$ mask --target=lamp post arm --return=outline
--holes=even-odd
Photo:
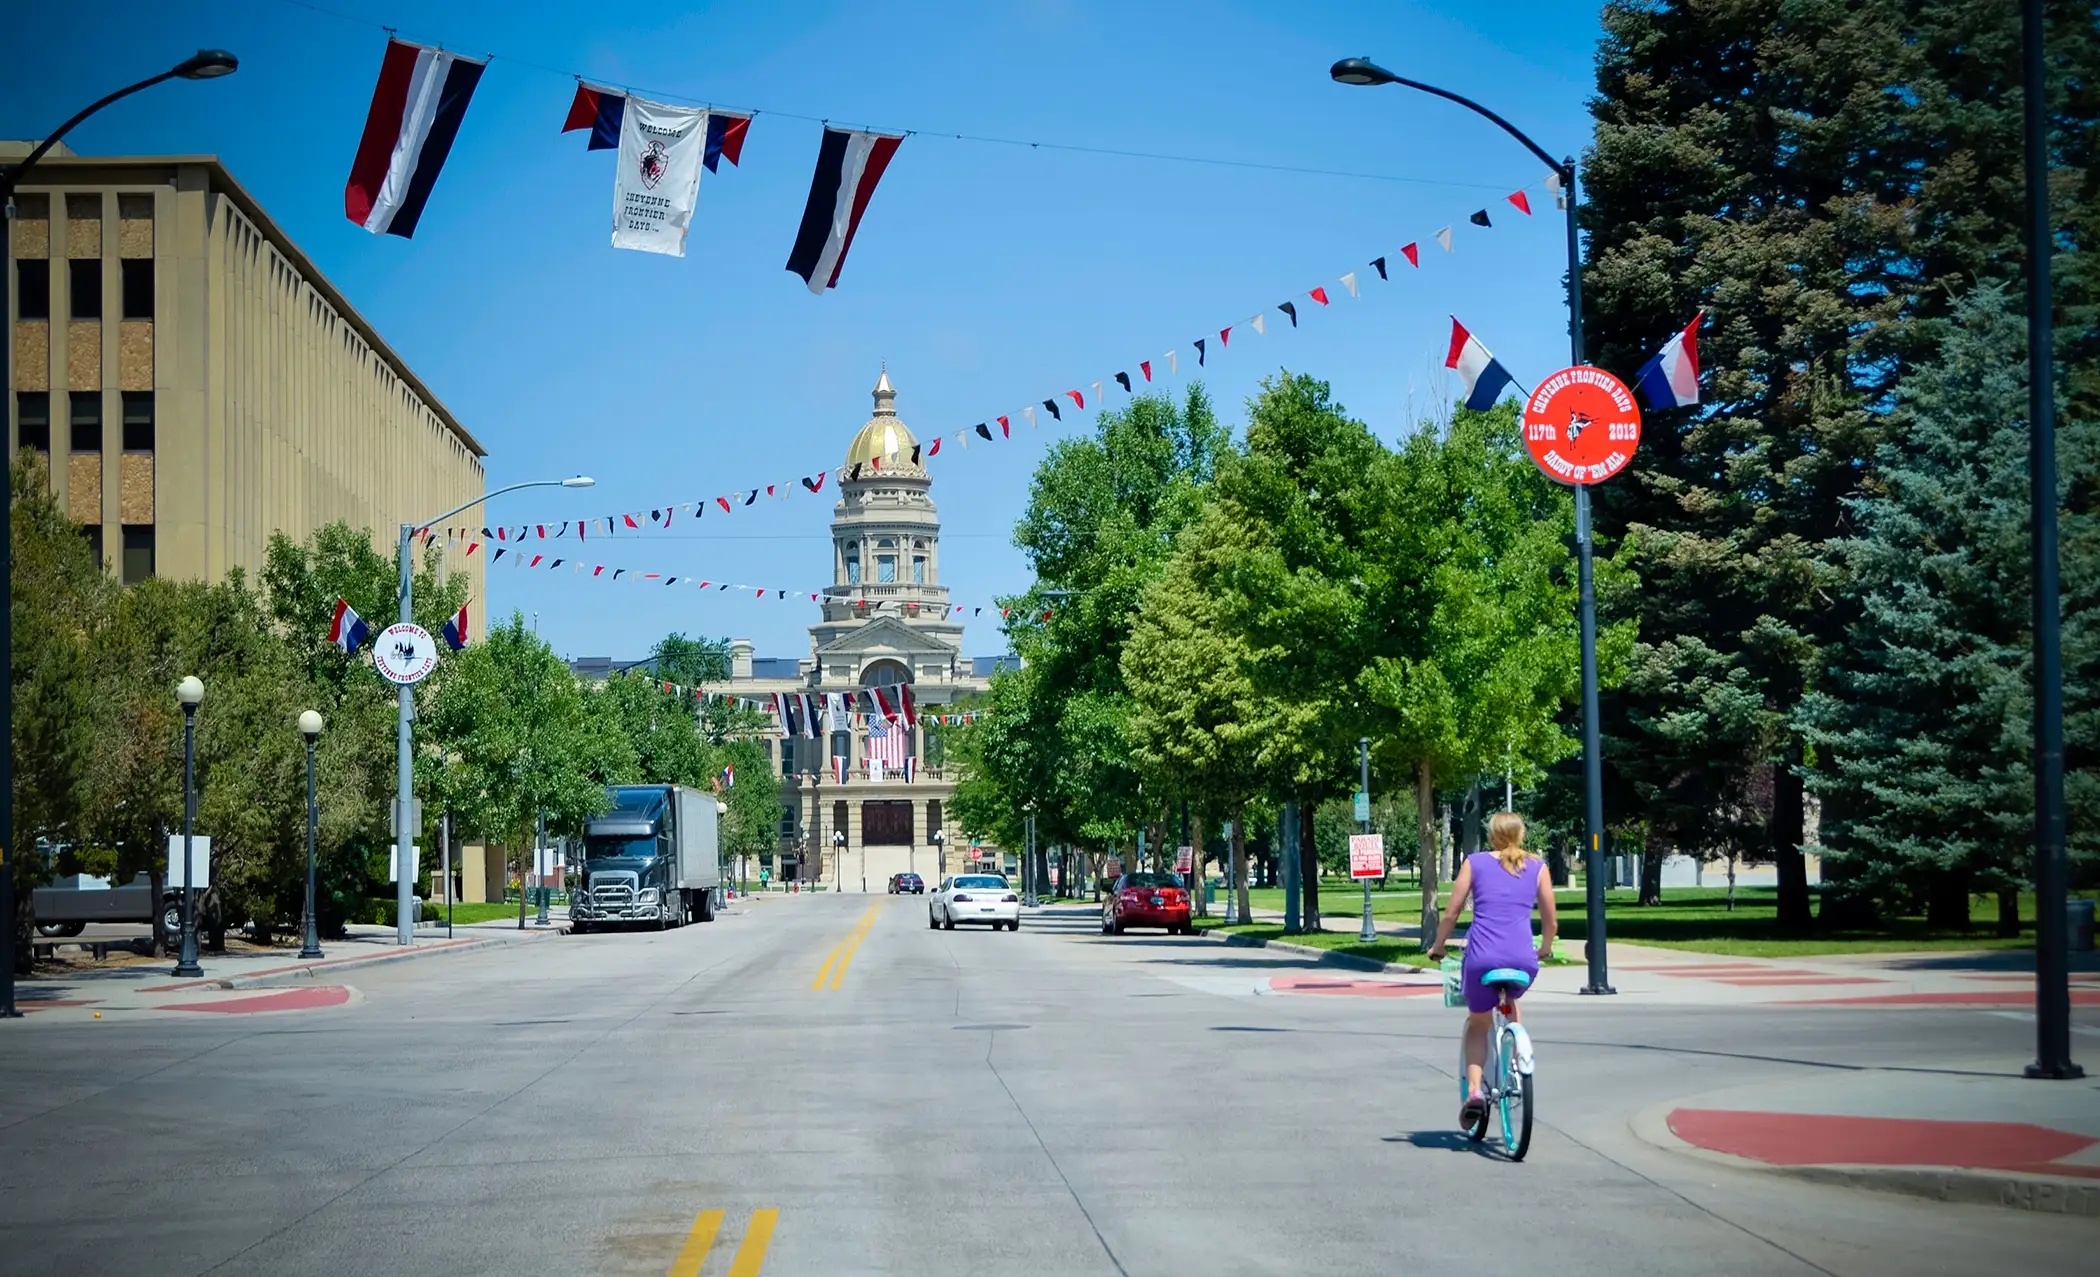
[[[543,480],[516,483],[494,490],[422,522],[409,525],[411,532],[420,532],[466,510],[499,496],[522,489],[546,486],[563,486],[564,480]]]
[[[1391,74],[1391,82],[1452,101],[1465,107],[1488,119],[1526,147],[1542,162],[1546,164],[1565,180],[1571,168],[1569,163],[1556,159],[1519,129],[1494,111],[1462,95],[1418,81]]]
[[[78,112],[17,163],[0,167],[0,200],[12,195],[18,184],[39,161],[76,126],[99,111],[121,99],[176,77],[177,73],[171,70],[110,93]]]

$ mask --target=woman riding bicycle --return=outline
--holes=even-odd
[[[1449,903],[1428,956],[1440,961],[1462,910],[1471,897],[1472,915],[1463,953],[1463,987],[1469,1014],[1464,1031],[1467,1096],[1461,1111],[1460,1125],[1470,1127],[1479,1120],[1487,1105],[1482,1080],[1492,1029],[1492,1015],[1503,994],[1483,984],[1484,975],[1495,968],[1515,968],[1535,977],[1541,961],[1550,956],[1558,925],[1552,886],[1539,858],[1523,850],[1525,824],[1511,811],[1492,816],[1488,828],[1490,852],[1468,855],[1457,873]],[[1505,985],[1510,1002],[1506,1014],[1511,1021],[1522,1023],[1516,1003],[1524,988]],[[1543,922],[1536,950],[1532,944],[1531,917],[1535,905]]]

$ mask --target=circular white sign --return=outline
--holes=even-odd
[[[378,672],[390,681],[405,685],[419,682],[433,672],[438,659],[435,642],[430,634],[418,625],[398,622],[384,630],[374,644],[373,659]]]

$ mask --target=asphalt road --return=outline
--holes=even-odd
[[[1527,1163],[1506,1164],[1454,1136],[1456,1017],[1433,998],[1251,995],[1263,977],[1318,971],[1259,951],[1157,936],[1100,937],[1087,915],[1030,916],[1020,934],[928,930],[922,899],[772,898],[716,923],[675,932],[575,937],[385,965],[340,976],[362,995],[338,1009],[0,1027],[0,1273],[11,1274],[809,1274],[1442,1274],[1471,1271],[1690,1275],[2068,1272],[2086,1267],[2100,1238],[2095,1221],[1918,1200],[1709,1166],[1640,1142],[1630,1118],[1663,1101],[1800,1069],[1990,1066],[2026,1058],[2031,1025],[1970,1010],[1704,1009],[1568,997],[1526,1004],[1539,1046],[1539,1131]]]

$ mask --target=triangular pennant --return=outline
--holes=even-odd
[[[1528,216],[1532,214],[1527,194],[1520,189],[1506,197],[1509,203]]]
[[[1352,298],[1360,297],[1354,271],[1339,277],[1341,282]],[[1324,305],[1324,289],[1314,290],[1323,295],[1322,299]]]
[[[1230,325],[1220,331],[1220,339],[1221,349],[1229,347],[1229,335],[1231,330]]]
[[[1178,375],[1178,359],[1177,352],[1171,350],[1166,353],[1166,357],[1169,363],[1170,369],[1170,375]]]
[[[1377,271],[1381,280],[1385,280],[1389,278],[1387,270],[1387,259],[1382,256],[1372,260],[1371,264]],[[1408,250],[1403,248],[1403,254]]]
[[[1473,224],[1483,227],[1491,227],[1489,216],[1485,209],[1480,209],[1469,215],[1469,221]]]
[[[1401,251],[1412,267],[1419,268],[1419,251],[1418,244],[1413,241],[1402,247]]]
[[[1256,313],[1249,322],[1258,335],[1265,335],[1265,315]],[[1295,326],[1295,313],[1292,320]]]
[[[1126,371],[1118,371],[1113,377],[1127,394],[1132,391],[1132,384],[1129,376]]]
[[[1034,406],[1028,406],[1021,410],[1030,428],[1036,429],[1035,411]]]
[[[1144,379],[1148,384],[1152,380],[1151,369],[1151,361],[1140,361],[1140,367]]]
[[[1297,327],[1298,319],[1295,303],[1291,301],[1287,301],[1278,305],[1278,309],[1287,315],[1293,327]]]
[[[1199,367],[1205,366],[1206,360],[1206,343],[1204,339],[1196,339],[1193,344],[1198,354],[1199,363]]]
[[[1091,383],[1091,385],[1098,406],[1103,400],[1103,381],[1097,380]]]
[[[1438,231],[1435,236],[1438,243],[1447,253],[1452,251],[1452,229],[1449,225]]]
[[[988,440],[992,437],[987,423],[979,422],[974,427],[975,432],[982,438]]]
[[[742,504],[748,507],[754,503],[757,497],[759,489],[753,488],[745,499]]]
[[[1052,415],[1054,419],[1061,421],[1061,413],[1057,405],[1054,400],[1047,399],[1042,402],[1042,406]]]
[[[724,512],[731,512],[732,508],[727,498],[719,496],[714,500],[720,505]]]
[[[1079,409],[1084,410],[1085,406],[1084,398],[1081,392],[1076,389],[1065,391],[1066,396],[1073,400],[1075,404]]]
[[[809,491],[813,493],[819,492],[824,485],[827,472],[820,472],[813,480],[805,476],[801,481],[802,485]]]
[[[996,418],[1000,427],[1002,438],[1010,438],[1010,417],[1003,415]]]
[[[915,443],[913,446],[910,457],[910,463],[915,466],[922,464],[922,457],[923,445]]]
[[[936,437],[928,446],[928,456],[937,456],[941,450],[942,440]]]
[[[1323,306],[1330,305],[1324,285],[1310,290],[1308,295],[1314,300]]]

